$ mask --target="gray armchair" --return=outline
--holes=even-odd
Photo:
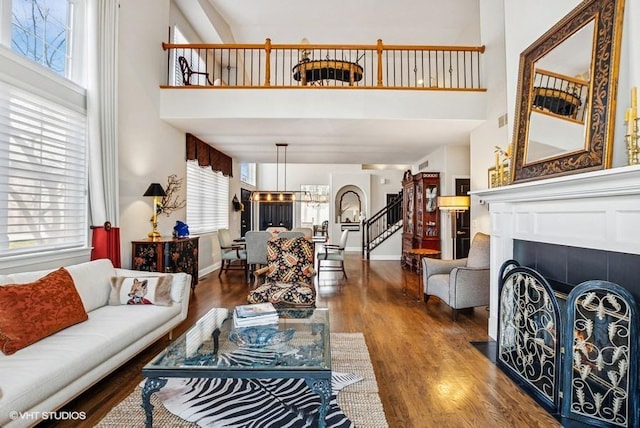
[[[490,260],[490,236],[482,233],[477,233],[472,241],[468,257],[463,259],[451,260],[443,260],[426,258],[422,259],[425,302],[432,296],[436,296],[453,309],[452,317],[455,322],[456,316],[456,310],[466,308],[489,305],[490,285],[490,276],[489,272]]]

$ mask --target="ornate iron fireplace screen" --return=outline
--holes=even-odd
[[[628,291],[614,283],[603,281],[586,281],[574,287],[567,297],[566,310],[561,311],[553,289],[545,279],[533,269],[518,266],[517,262],[510,260],[502,265],[500,276],[497,365],[551,413],[560,413],[562,417],[603,426],[636,427],[640,422],[638,416],[638,373],[637,340],[638,312],[634,299]]]

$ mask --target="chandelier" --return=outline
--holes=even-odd
[[[316,207],[329,201],[328,194],[328,186],[316,185],[302,186],[303,190],[286,190],[287,164],[287,143],[276,143],[276,190],[254,190],[251,195],[251,200],[255,202],[294,202],[305,203],[310,207]],[[280,187],[280,156],[280,150],[283,150],[283,171],[282,190]]]
[[[308,186],[303,186],[301,200],[301,202],[305,203],[308,207],[315,208],[321,204],[325,204],[329,202],[328,194],[328,190],[329,186],[323,185],[306,185]]]
[[[251,193],[251,199],[256,202],[292,202],[296,201],[296,193],[301,193],[299,192],[286,190],[287,157],[287,150],[288,144],[284,143],[276,143],[276,190],[257,190]],[[280,189],[280,152],[282,147],[284,150],[284,169],[283,190]]]

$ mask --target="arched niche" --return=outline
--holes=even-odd
[[[336,223],[359,223],[361,214],[363,213],[362,190],[355,186],[345,186],[337,192],[335,205],[336,209],[335,218],[336,216]]]

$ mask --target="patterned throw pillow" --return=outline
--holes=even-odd
[[[169,306],[172,304],[171,293],[172,275],[162,275],[164,276],[147,277],[143,276],[133,277],[111,277],[111,292],[109,300],[109,305],[143,305],[147,304],[152,305]]]
[[[266,276],[268,282],[302,282],[309,283],[315,272],[313,268],[313,245],[308,239],[302,238],[280,239],[267,240],[267,261],[269,270]]]
[[[65,328],[87,320],[88,316],[74,284],[73,279],[66,269],[60,268],[31,283],[23,284],[10,284],[0,286],[0,348],[4,354],[9,355]]]

